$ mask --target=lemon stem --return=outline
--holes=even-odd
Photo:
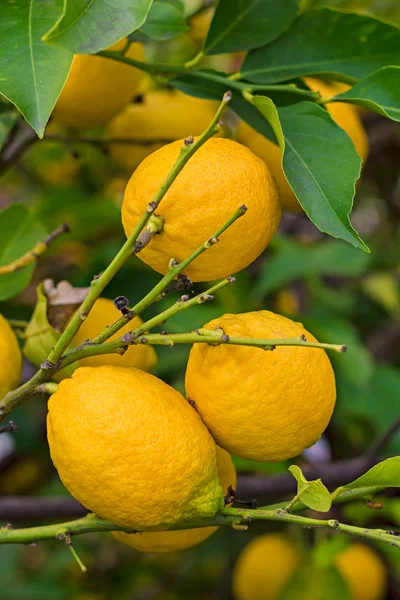
[[[372,529],[344,524],[334,519],[317,519],[289,513],[280,508],[271,510],[267,507],[257,509],[223,508],[216,517],[176,524],[171,530],[180,530],[213,526],[233,526],[248,525],[256,521],[271,521],[297,524],[303,527],[312,527],[325,528],[371,540],[375,540],[387,543],[400,549],[400,538],[393,533],[382,529]],[[49,539],[55,539],[67,541],[67,545],[71,546],[70,541],[72,536],[92,532],[122,531],[128,533],[133,533],[137,531],[129,527],[119,526],[100,518],[93,514],[89,514],[84,517],[65,523],[18,529],[13,529],[8,526],[0,529],[0,544],[22,543],[26,544]],[[81,568],[85,566],[74,551],[73,553]]]

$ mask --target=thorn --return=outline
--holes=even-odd
[[[149,203],[147,207],[147,212],[148,212],[152,213],[157,207],[157,203],[154,201],[153,201]]]
[[[113,302],[116,308],[120,311],[124,310],[128,305],[129,304],[129,300],[124,296],[119,296],[113,300]]]
[[[191,136],[189,136],[184,140],[184,144],[185,146],[189,146],[194,143],[194,137],[190,135]]]

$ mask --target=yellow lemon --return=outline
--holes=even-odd
[[[217,104],[215,102],[194,98],[177,91],[153,90],[144,96],[142,102],[136,102],[129,105],[109,124],[108,133],[110,138],[120,138],[137,140],[143,143],[133,144],[114,144],[110,145],[111,154],[117,162],[132,172],[141,163],[143,159],[166,143],[184,138],[190,135],[196,136],[201,134],[211,121],[215,113]]]
[[[196,545],[202,542],[218,529],[218,527],[205,527],[202,528],[161,532],[148,532],[132,534],[128,534],[121,532],[114,532],[113,534],[116,539],[138,550],[146,552],[168,552],[182,550]],[[228,495],[228,487],[236,488],[236,471],[230,455],[223,449],[217,447],[217,468],[219,479],[224,495]]]
[[[188,162],[162,200],[156,212],[165,219],[164,228],[138,256],[158,272],[166,274],[171,257],[180,261],[188,256],[220,227],[243,203],[248,209],[246,215],[238,220],[222,235],[219,243],[215,244],[192,262],[184,272],[195,281],[209,281],[232,274],[246,267],[258,257],[276,232],[281,216],[281,212],[275,180],[264,162],[243,146],[231,140],[220,138],[212,139],[207,141]],[[126,235],[130,235],[177,159],[183,144],[182,139],[161,148],[145,159],[131,177],[126,189],[122,209],[122,221]]]
[[[189,21],[190,29],[188,33],[189,38],[195,43],[199,45],[203,44],[207,36],[215,10],[213,6],[208,8],[200,11],[192,17]]]
[[[284,174],[282,166],[282,153],[279,146],[275,144],[253,129],[246,122],[241,122],[237,128],[236,139],[251,149],[254,153],[265,161],[275,176],[279,187],[280,199],[283,209],[289,211],[301,211],[302,209]],[[326,106],[332,117],[341,128],[345,130],[353,142],[361,158],[364,162],[368,155],[368,140],[356,107],[343,103],[331,103]],[[323,98],[333,96],[345,91],[343,84],[323,81],[311,78],[304,78],[311,91],[319,91]]]
[[[0,398],[2,398],[11,390],[17,387],[20,382],[22,366],[22,357],[19,345],[15,335],[7,320],[0,314]]]
[[[152,370],[156,364],[157,360],[157,356],[153,347],[148,345],[132,345],[122,356],[118,354],[111,354],[99,355],[86,358],[80,360],[79,365],[92,367],[104,365],[113,365],[125,367],[134,367],[147,371]],[[91,339],[95,337],[105,330],[107,326],[112,325],[121,315],[111,300],[99,297],[88,316],[83,322],[79,330],[72,341],[73,345],[78,346],[87,339]],[[111,341],[121,336],[139,326],[143,322],[138,315],[120,330],[108,339]]]
[[[349,586],[352,600],[382,600],[386,598],[387,578],[387,571],[384,563],[377,553],[369,547],[361,543],[353,543],[345,550],[339,554],[335,562],[336,566],[343,578]]]
[[[63,483],[73,496],[92,512],[118,525],[138,529],[167,529],[180,521],[188,521],[201,518],[213,518],[224,504],[223,494],[218,480],[215,443],[197,413],[179,393],[154,376],[137,369],[112,366],[79,367],[71,378],[63,380],[50,398],[47,425],[51,457]]]
[[[239,556],[236,562],[233,574],[233,590],[235,600],[276,600],[288,582],[301,561],[301,556],[300,552],[291,540],[283,534],[275,533],[261,535],[252,540],[244,549]]]
[[[322,349],[294,346],[278,346],[272,352],[259,348],[222,344],[218,346],[199,343],[194,345],[190,353],[186,374],[186,391],[219,446],[240,457],[260,461],[281,461],[297,455],[317,441],[329,423],[335,405],[336,391],[334,373],[326,353]],[[214,330],[221,328],[229,337],[241,337],[271,339],[298,337],[304,335],[308,341],[315,341],[314,337],[299,323],[268,311],[260,311],[241,314],[227,314],[206,324],[204,328]]]
[[[91,128],[106,124],[124,108],[133,98],[137,92],[141,77],[141,72],[129,65],[110,59],[93,55],[75,55],[69,75],[53,112],[55,120],[72,127],[80,129]],[[144,53],[142,45],[138,43],[132,43],[126,53],[126,57],[140,61],[144,60]],[[114,51],[123,49],[126,43],[126,37],[108,49]]]

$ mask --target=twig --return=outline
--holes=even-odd
[[[1,174],[14,165],[25,151],[29,147],[39,139],[35,131],[29,126],[24,126],[18,130],[15,135],[3,150],[0,155],[0,174]]]
[[[46,251],[54,240],[63,234],[70,231],[69,227],[65,222],[63,224],[50,233],[43,241],[36,244],[33,249],[29,251],[19,258],[6,265],[0,266],[0,276],[14,272],[24,268],[33,262],[37,261],[40,256]]]
[[[364,456],[367,462],[371,461],[373,465],[380,454],[390,439],[394,435],[395,435],[400,428],[400,417],[398,417],[389,428],[378,437],[371,446]]]
[[[212,526],[228,526],[247,525],[252,522],[259,521],[271,521],[297,524],[306,527],[323,527],[358,536],[367,539],[379,540],[400,548],[400,538],[390,532],[380,529],[369,529],[343,524],[336,520],[330,519],[320,519],[305,517],[295,514],[288,513],[281,509],[271,510],[266,508],[254,509],[224,508],[215,518],[196,520],[190,522],[177,524],[172,530],[178,530]],[[137,530],[128,527],[118,526],[108,521],[102,519],[91,513],[82,518],[71,522],[20,529],[14,529],[7,527],[0,529],[0,544],[21,543],[30,543],[50,539],[63,539],[82,534],[92,532],[121,531],[134,534]]]

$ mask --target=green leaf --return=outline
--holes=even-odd
[[[306,506],[313,510],[320,512],[328,512],[331,507],[331,494],[320,479],[309,481],[305,478],[300,468],[296,465],[290,465],[289,470],[298,483],[297,491],[297,496]]]
[[[337,495],[338,491],[350,490],[375,486],[384,488],[393,487],[400,487],[400,456],[389,458],[373,467],[363,475],[354,481],[337,489],[333,494]]]
[[[299,0],[285,0],[285,2],[278,2],[274,0],[220,0],[210,27],[205,44],[205,53],[209,55],[250,50],[271,42],[287,30],[297,15],[299,8]]]
[[[290,238],[281,236],[274,241],[272,248],[276,250],[265,262],[260,275],[252,291],[252,297],[256,300],[260,300],[267,294],[275,291],[285,286],[291,282],[312,276],[324,276],[328,275],[345,276],[358,276],[365,272],[370,261],[370,255],[359,251],[346,243],[334,240],[329,240],[309,246],[305,246]]]
[[[341,101],[347,103],[359,105],[378,113],[395,121],[400,121],[400,67],[390,66],[379,70],[361,80],[349,90],[339,95],[335,96],[335,101]]]
[[[184,13],[185,8],[183,0],[154,0],[149,12],[147,19],[140,31],[153,40],[160,41],[172,39],[180,35],[189,29],[186,23]]]
[[[352,207],[356,181],[359,176],[361,168],[361,161],[348,135],[334,122],[329,113],[317,105],[310,102],[303,102],[277,109],[271,100],[263,96],[254,96],[252,102],[269,122],[281,147],[283,155],[282,163],[286,177],[303,208],[312,222],[322,231],[334,237],[343,239],[358,248],[368,251],[367,247],[353,228],[349,220],[349,214]]]
[[[45,30],[43,40],[53,46],[65,48],[75,53],[92,54],[111,46],[125,36],[140,28],[144,24],[153,0],[119,0],[111,3],[107,0],[68,0],[64,13],[49,30]],[[41,0],[47,7],[49,2]]]
[[[33,216],[31,211],[24,204],[13,204],[0,212],[0,238],[1,242],[0,251],[0,266],[6,265],[23,255],[34,247],[36,243],[42,240],[46,237],[47,232],[41,223]],[[14,296],[20,292],[29,284],[35,267],[34,262],[28,266],[16,272],[0,275],[0,301],[3,301]]]
[[[0,149],[2,148],[6,140],[18,117],[18,113],[15,111],[8,110],[10,111],[5,111],[0,113]]]
[[[351,600],[350,590],[340,574],[333,566],[324,568],[310,561],[304,561],[295,572],[295,573],[278,598],[280,600]]]
[[[241,71],[243,78],[256,83],[274,83],[305,75],[320,75],[333,79],[354,82],[367,76],[381,68],[390,65],[400,66],[400,29],[394,25],[363,15],[341,12],[326,8],[304,13],[295,22],[289,31],[272,44],[250,52],[244,62]]]
[[[47,122],[66,79],[74,56],[69,52],[64,50],[51,48],[40,40],[52,22],[59,17],[60,11],[56,2],[49,2],[45,0],[27,0],[16,2],[6,1],[0,3],[0,93],[16,106],[41,138]]]

